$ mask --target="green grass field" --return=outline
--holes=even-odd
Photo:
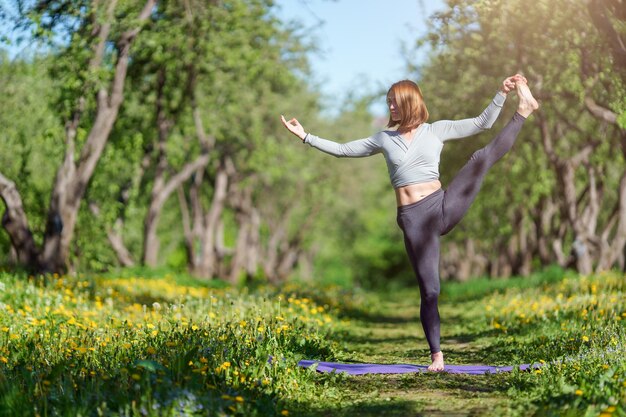
[[[500,364],[543,363],[541,369],[479,376],[423,373],[419,374],[354,376],[321,374],[296,366],[300,358],[360,362],[428,364],[429,354],[419,322],[419,294],[416,289],[397,289],[389,293],[292,283],[281,288],[261,287],[251,290],[212,286],[164,273],[141,277],[126,273],[113,277],[61,277],[31,278],[0,272],[0,416],[192,416],[196,415],[287,416],[405,416],[409,415],[492,416],[626,416],[626,276],[617,272],[581,277],[553,270],[530,277],[504,280],[478,280],[465,283],[444,283],[440,307],[442,319],[442,346],[448,364]]]

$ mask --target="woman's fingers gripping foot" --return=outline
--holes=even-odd
[[[538,109],[539,105],[537,101],[533,96],[528,86],[525,82],[516,82],[516,89],[519,99],[519,103],[517,112],[521,115],[526,118],[534,111]]]
[[[428,371],[435,372],[440,372],[444,370],[444,359],[443,354],[442,352],[432,353],[431,356],[432,364],[428,367]]]

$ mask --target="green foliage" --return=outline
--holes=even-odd
[[[0,57],[0,123],[3,127],[0,137],[0,165],[5,176],[15,182],[29,217],[30,226],[36,236],[41,236],[45,226],[46,208],[57,166],[62,157],[62,148],[60,139],[63,133],[63,127],[50,108],[50,100],[54,93],[55,84],[47,74],[51,59],[43,57],[36,57],[30,62],[10,62],[5,55]],[[3,230],[0,234],[0,241],[3,248],[0,262],[8,261],[3,256],[8,253],[8,237]]]
[[[540,116],[534,114],[525,125],[512,151],[490,171],[484,182],[481,192],[464,220],[447,239],[460,242],[471,236],[477,244],[479,252],[487,253],[496,248],[505,252],[508,242],[524,227],[533,235],[532,224],[542,212],[544,199],[558,200],[560,193],[555,170],[547,158],[538,124],[538,116],[551,127],[556,154],[563,158],[571,157],[592,142],[599,141],[602,145],[595,150],[590,162],[597,170],[604,189],[617,189],[624,165],[619,136],[616,126],[608,126],[590,114],[584,103],[585,98],[590,98],[619,115],[623,113],[625,84],[612,62],[606,42],[591,22],[587,9],[574,0],[534,1],[532,7],[520,2],[504,0],[492,1],[448,1],[448,9],[434,16],[430,33],[418,42],[418,47],[430,46],[430,59],[417,69],[433,120],[472,117],[484,107],[504,77],[520,72],[528,78],[530,87],[540,103]],[[511,93],[505,108],[494,128],[477,138],[447,145],[442,156],[441,168],[444,187],[473,152],[495,135],[512,114],[517,99]],[[602,209],[599,224],[603,226],[615,203],[615,193],[603,194]],[[576,188],[580,196],[589,185],[588,174],[581,166],[576,173]],[[553,235],[566,220],[557,212],[547,233]],[[565,246],[572,237],[565,237]]]

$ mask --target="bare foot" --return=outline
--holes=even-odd
[[[441,351],[436,353],[431,354],[431,356],[432,364],[428,367],[428,371],[437,372],[443,371],[444,369],[444,361],[443,354]]]
[[[519,103],[517,112],[524,117],[527,118],[531,113],[539,108],[539,104],[533,96],[527,84],[518,80],[516,83],[516,89],[519,99]]]

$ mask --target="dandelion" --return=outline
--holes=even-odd
[[[287,410],[282,410],[281,413],[282,416],[287,416],[289,415],[289,411]]]
[[[589,338],[587,336],[583,336],[582,338],[583,342],[589,342]]]
[[[584,395],[583,394],[583,391],[579,389],[578,388],[575,392],[575,395],[580,396]]]

